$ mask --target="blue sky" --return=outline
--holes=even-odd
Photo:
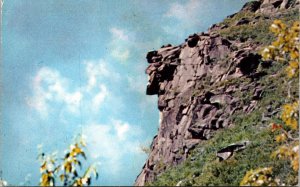
[[[92,184],[99,185],[131,185],[140,171],[147,156],[140,149],[140,145],[149,145],[158,128],[157,96],[145,96],[147,77],[144,71],[147,66],[145,55],[150,50],[157,49],[164,44],[181,44],[188,35],[197,32],[206,31],[209,26],[222,20],[227,16],[239,10],[247,0],[195,0],[177,1],[155,0],[150,1],[126,0],[103,0],[71,1],[45,0],[41,1],[31,0],[8,0],[3,3],[2,19],[1,94],[1,139],[0,164],[3,178],[12,184],[18,185],[28,179],[31,185],[36,185],[39,181],[39,164],[36,159],[38,152],[37,146],[42,143],[44,150],[63,152],[72,142],[75,135],[81,132],[85,135],[88,145],[88,152],[89,162],[98,163],[100,178]]]

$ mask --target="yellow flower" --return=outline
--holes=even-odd
[[[290,52],[290,56],[292,60],[294,60],[298,59],[298,61],[299,61],[298,57],[299,59],[299,52],[295,50],[293,50]]]
[[[259,168],[255,170],[252,170],[248,171],[242,180],[240,184],[240,186],[275,186],[279,185],[277,182],[277,180],[273,178],[272,173],[272,169],[271,167],[268,167],[264,168]]]
[[[298,127],[298,102],[295,102],[291,104],[285,104],[283,107],[283,111],[281,117],[283,121],[284,121],[287,126],[294,130],[296,130]]]
[[[299,145],[294,146],[292,149],[291,162],[292,168],[295,170],[293,171],[298,171],[299,169]]]
[[[286,140],[287,138],[287,136],[283,133],[281,134],[276,136],[275,138],[277,142],[282,142]]]
[[[270,29],[273,33],[277,34],[281,33],[279,32],[286,29],[286,25],[281,22],[283,21],[279,20],[275,20],[273,24],[271,25]]]

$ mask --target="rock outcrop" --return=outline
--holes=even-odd
[[[160,127],[157,136],[155,136],[151,145],[151,152],[140,174],[136,180],[135,185],[143,185],[147,182],[153,181],[155,177],[165,170],[167,166],[176,165],[182,162],[189,156],[189,152],[201,141],[209,139],[219,128],[226,128],[233,125],[229,117],[237,111],[248,113],[254,110],[259,99],[264,89],[256,80],[264,76],[256,71],[259,65],[261,56],[255,53],[260,44],[249,41],[231,41],[221,36],[216,32],[221,27],[218,25],[213,25],[207,33],[196,33],[188,37],[183,44],[176,46],[167,45],[156,51],[149,52],[146,57],[149,65],[146,71],[149,77],[146,93],[150,95],[158,94],[158,108],[160,112]],[[299,6],[299,1],[275,0],[266,0],[262,1],[256,1],[247,3],[240,11],[248,11],[267,14],[278,9],[285,9],[291,7]],[[245,19],[237,21],[236,25],[246,24],[250,24],[250,20]],[[246,77],[248,81],[243,81]]]

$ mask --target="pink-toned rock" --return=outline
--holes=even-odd
[[[154,180],[156,176],[163,172],[167,166],[173,166],[182,162],[188,157],[191,150],[200,142],[209,139],[213,136],[213,132],[221,128],[226,128],[232,124],[230,116],[234,115],[237,111],[248,113],[254,110],[263,92],[263,86],[259,85],[258,79],[264,75],[258,75],[257,70],[261,56],[253,52],[259,47],[257,43],[234,41],[229,41],[215,32],[222,27],[217,24],[210,28],[209,32],[205,33],[194,34],[188,37],[184,43],[178,46],[167,45],[156,51],[152,51],[148,53],[146,58],[149,64],[146,72],[149,77],[146,93],[149,95],[158,95],[158,108],[161,114],[160,125],[158,132],[151,145],[151,152],[143,168],[136,180],[135,185],[143,185]],[[286,0],[260,0],[262,1],[250,2],[243,7],[243,11],[249,11],[267,14],[282,9],[299,4],[297,0],[295,5],[288,4]],[[219,156],[226,160],[233,152],[226,150],[230,148],[225,148],[219,152]],[[249,24],[248,20],[239,20],[236,24]],[[247,99],[243,98],[243,95],[247,95]],[[247,81],[241,81],[247,79]]]

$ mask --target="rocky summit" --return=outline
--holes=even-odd
[[[271,64],[267,62],[262,62],[258,51],[273,39],[268,29],[274,19],[298,19],[299,1],[287,0],[262,0],[247,2],[240,12],[229,16],[222,22],[214,25],[205,32],[192,34],[179,46],[166,45],[155,51],[151,51],[145,56],[149,65],[145,72],[149,77],[146,93],[150,95],[158,95],[158,109],[160,113],[160,127],[151,145],[151,152],[135,182],[137,186],[152,182],[168,168],[183,163],[189,157],[191,152],[200,143],[204,143],[209,140],[221,129],[227,129],[236,125],[232,117],[237,113],[249,114],[259,108],[258,103],[269,85],[262,83],[266,78],[275,75],[261,70],[271,68]],[[242,148],[248,147],[241,144]],[[265,113],[265,117],[269,114]]]

